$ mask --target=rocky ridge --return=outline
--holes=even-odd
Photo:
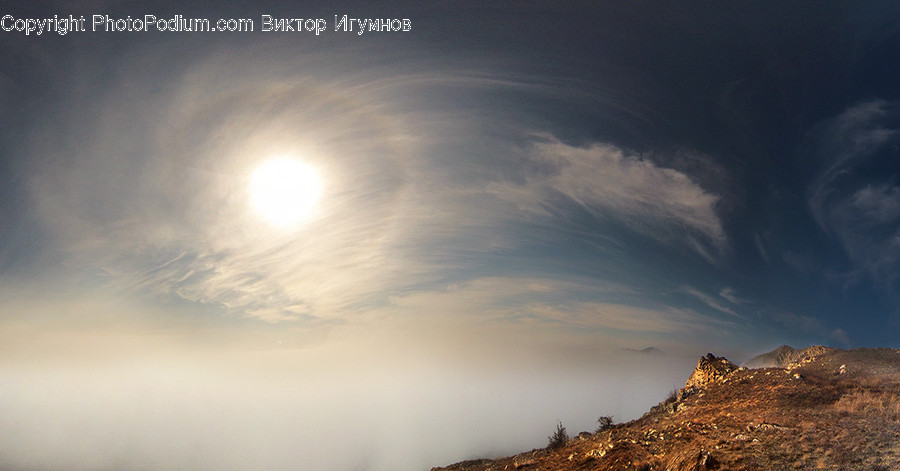
[[[753,369],[736,365],[724,358],[709,354],[702,358],[684,386],[639,419],[592,433],[580,433],[565,446],[553,450],[539,449],[506,458],[468,461],[433,470],[462,471],[494,471],[520,469],[542,471],[582,470],[744,470],[831,469],[881,471],[900,468],[900,350],[890,349],[843,350],[823,347],[811,347],[782,355],[780,360],[784,366]]]
[[[784,368],[791,364],[803,362],[803,360],[812,358],[826,353],[830,350],[835,350],[822,346],[813,346],[802,349],[795,349],[787,345],[783,345],[772,351],[752,358],[743,363],[742,366],[749,368],[756,368],[775,367]]]

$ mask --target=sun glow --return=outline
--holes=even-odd
[[[287,158],[278,158],[264,162],[252,173],[249,190],[251,203],[257,214],[271,224],[280,227],[292,226],[309,218],[313,213],[322,192],[322,180],[314,168],[298,160]]]

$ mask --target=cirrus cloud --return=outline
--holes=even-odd
[[[622,223],[628,228],[645,236],[668,243],[683,243],[711,262],[714,254],[727,246],[727,238],[720,218],[716,211],[720,197],[704,189],[688,175],[675,169],[659,166],[639,155],[606,143],[595,143],[584,146],[573,146],[551,138],[532,144],[527,156],[533,170],[522,182],[497,182],[489,185],[488,190],[503,199],[513,203],[526,213],[549,216],[555,207],[572,202],[596,216],[611,218]]]

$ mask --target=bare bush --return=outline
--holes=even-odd
[[[547,448],[550,449],[556,449],[560,448],[564,446],[568,443],[569,439],[566,429],[560,421],[557,425],[556,432],[548,437],[549,442]]]
[[[611,416],[603,416],[598,418],[598,423],[599,425],[595,432],[601,432],[610,429],[613,425],[613,421]]]

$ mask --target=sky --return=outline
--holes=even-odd
[[[900,347],[900,5],[889,1],[593,2],[185,2],[73,1],[0,2],[0,451],[0,468],[16,470],[195,469],[301,469],[368,470],[425,469],[471,458],[506,455],[543,446],[559,420],[572,432],[595,429],[597,416],[635,419],[688,377],[697,357],[711,351],[739,362],[779,346]],[[253,20],[254,31],[104,31],[144,17]],[[28,20],[85,16],[83,31],[26,31]],[[320,19],[323,31],[264,31],[265,18]],[[397,31],[361,31],[351,19],[388,19]],[[288,163],[262,176],[272,161]]]

